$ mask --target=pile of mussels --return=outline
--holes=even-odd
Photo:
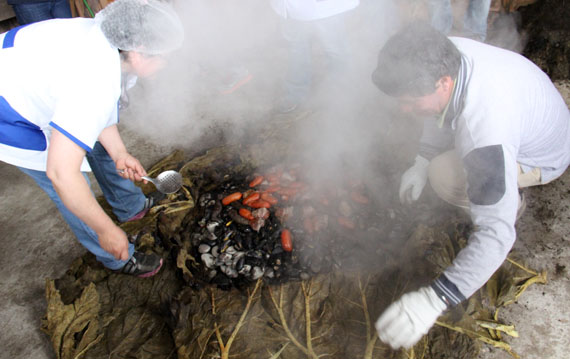
[[[313,186],[300,179],[298,165],[285,169],[279,166],[258,174],[244,177],[240,176],[223,182],[213,190],[201,194],[197,202],[197,215],[191,229],[192,256],[200,259],[200,265],[192,271],[205,281],[226,289],[253,281],[263,277],[271,283],[294,279],[307,279],[314,275],[342,265],[340,261],[355,245],[356,233],[369,233],[370,215],[377,216],[379,211],[371,209],[371,201],[365,194],[366,190],[362,185],[352,183],[345,188],[324,184]],[[378,222],[377,218],[371,222]]]

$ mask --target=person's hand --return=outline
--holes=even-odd
[[[445,310],[447,306],[437,295],[431,287],[423,287],[417,291],[405,294],[397,301],[391,304],[378,319],[375,325],[377,331],[380,339],[395,349],[402,347],[408,349],[418,342],[428,331],[433,325],[440,314]]]
[[[429,161],[418,154],[415,159],[415,164],[403,173],[401,180],[399,192],[399,197],[402,204],[410,204],[418,199],[425,186],[427,181]]]
[[[127,153],[125,153],[115,160],[115,164],[117,169],[122,177],[128,179],[132,181],[142,181],[142,176],[146,176],[147,174],[140,162],[140,161],[133,156]]]
[[[98,233],[98,239],[101,246],[105,251],[113,255],[116,259],[125,261],[129,259],[129,244],[128,239],[125,233],[118,226],[114,225],[111,229],[110,227],[109,230],[102,233]]]

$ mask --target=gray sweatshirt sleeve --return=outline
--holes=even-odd
[[[470,236],[466,247],[459,252],[453,263],[432,285],[435,291],[450,305],[455,305],[467,298],[484,285],[505,260],[514,243],[516,237],[515,224],[519,198],[517,182],[517,168],[516,161],[513,151],[501,145],[493,145],[473,150],[463,159],[468,181],[468,195],[471,203],[470,207],[471,215],[475,230]]]

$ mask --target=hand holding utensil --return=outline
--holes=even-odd
[[[148,176],[141,176],[141,178],[150,182],[154,184],[157,190],[165,194],[173,193],[179,190],[182,186],[182,176],[177,171],[171,170],[160,173],[156,178],[152,178]],[[124,173],[125,170],[118,170],[119,173]]]

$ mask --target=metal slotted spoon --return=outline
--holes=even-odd
[[[142,176],[142,178],[154,184],[157,190],[165,194],[168,194],[176,192],[181,188],[183,184],[182,177],[179,172],[172,170],[168,170],[170,171],[165,171],[159,174],[156,178],[152,178],[147,176]]]
[[[150,182],[154,184],[158,191],[162,193],[167,194],[173,193],[177,191],[181,188],[183,183],[181,174],[176,171],[172,170],[161,172],[156,178],[152,178],[148,176],[142,176],[141,178]],[[119,173],[123,173],[125,170],[118,170]]]

